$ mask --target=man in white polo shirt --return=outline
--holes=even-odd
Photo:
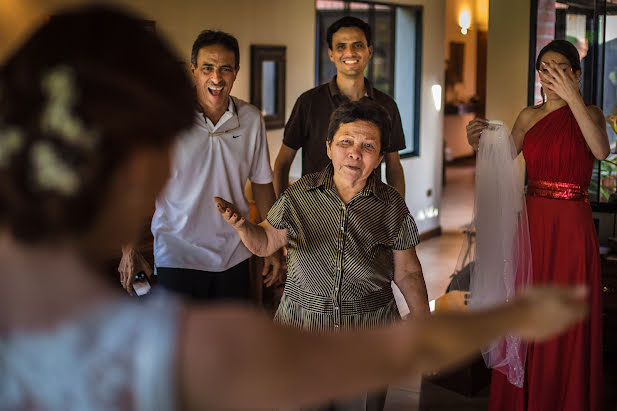
[[[236,231],[219,217],[213,201],[214,196],[232,199],[244,215],[249,214],[249,205],[244,195],[245,183],[249,180],[260,217],[264,218],[275,200],[264,122],[258,108],[229,95],[239,69],[239,50],[237,40],[226,32],[204,30],[192,45],[191,70],[195,85],[198,105],[194,127],[179,138],[172,150],[170,178],[166,187],[157,200],[151,228],[154,236],[154,255],[159,284],[170,290],[196,300],[238,299],[249,300],[250,282],[248,258],[252,255],[242,243]],[[119,269],[123,286],[131,293],[135,272],[144,271],[148,274],[152,271],[141,255],[131,247],[125,247]],[[279,256],[267,258],[265,270],[279,271]]]

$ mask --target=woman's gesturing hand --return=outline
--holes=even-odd
[[[469,143],[474,150],[478,152],[479,142],[480,136],[482,132],[488,125],[488,120],[479,118],[477,118],[472,120],[467,124],[466,128],[467,138]]]
[[[554,60],[548,63],[542,62],[541,70],[539,70],[539,76],[542,87],[555,93],[561,98],[568,103],[572,102],[574,99],[581,98],[578,87],[578,80],[571,67],[564,68],[559,66]]]
[[[242,229],[246,221],[245,217],[241,216],[235,205],[219,197],[214,197],[214,201],[216,205],[218,211],[223,217],[225,221],[231,225],[237,230]]]

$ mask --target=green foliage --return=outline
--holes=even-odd
[[[612,156],[610,160],[608,159],[601,161],[597,160],[595,161],[589,188],[589,195],[591,201],[607,202],[611,194],[614,193],[617,187],[617,163],[612,160],[617,159],[617,156]],[[597,186],[600,179],[600,187]],[[600,194],[598,197],[598,187]],[[600,178],[598,179],[598,173]]]

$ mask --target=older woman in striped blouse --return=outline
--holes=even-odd
[[[284,292],[275,317],[275,322],[313,332],[325,332],[343,329],[376,327],[401,319],[391,287],[392,280],[397,285],[409,306],[412,317],[424,316],[429,313],[426,287],[415,247],[419,241],[415,223],[399,193],[379,180],[374,171],[379,166],[388,147],[391,121],[385,110],[371,100],[365,99],[340,106],[331,116],[326,143],[330,164],[320,172],[307,175],[287,189],[269,211],[267,219],[258,225],[251,223],[238,213],[234,205],[215,197],[218,211],[236,230],[249,250],[259,256],[269,255],[285,245],[288,249],[287,259],[288,271]],[[382,410],[385,402],[385,391],[336,404],[335,408],[366,410]]]
[[[421,267],[414,248],[418,242],[418,233],[415,223],[399,193],[393,188],[381,182],[373,171],[379,166],[388,147],[390,120],[385,110],[371,100],[365,99],[340,106],[332,115],[326,140],[327,152],[332,163],[320,172],[305,176],[286,190],[272,207],[265,221],[257,225],[251,223],[238,213],[233,205],[220,198],[215,198],[219,212],[236,229],[247,248],[256,255],[265,256],[284,246],[288,248],[288,274],[283,295],[275,318],[277,322],[310,331],[324,331],[341,329],[374,327],[400,318],[391,287],[391,280],[397,285],[410,308],[411,316],[423,316],[429,313],[426,288]]]
[[[397,285],[409,306],[412,318],[428,315],[427,293],[421,266],[415,251],[418,240],[417,228],[404,200],[396,190],[380,181],[373,171],[379,166],[388,147],[390,120],[385,110],[371,100],[365,99],[340,106],[331,116],[326,144],[331,164],[320,172],[307,175],[287,189],[269,211],[267,219],[258,225],[251,223],[238,213],[233,205],[220,198],[215,198],[219,212],[236,229],[247,248],[256,255],[266,256],[286,245],[288,249],[287,259],[288,271],[284,292],[275,317],[276,322],[311,332],[323,332],[354,328],[370,328],[396,321],[400,316],[391,287],[392,280]],[[366,410],[382,410],[385,402],[385,391],[335,404],[335,408]]]

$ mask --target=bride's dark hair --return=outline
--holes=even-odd
[[[97,5],[54,15],[11,56],[0,70],[0,221],[18,239],[25,242],[46,240],[62,235],[83,232],[95,220],[113,173],[133,150],[148,147],[163,147],[169,145],[180,131],[191,126],[194,109],[194,90],[188,75],[171,49],[143,20],[112,8]]]
[[[541,60],[545,53],[550,51],[558,53],[565,57],[568,61],[574,73],[581,70],[580,56],[576,47],[568,41],[564,40],[553,40],[541,49],[536,60],[535,65],[536,71],[539,71],[541,67]],[[543,90],[540,91],[543,99],[542,105],[545,101],[545,95]]]

